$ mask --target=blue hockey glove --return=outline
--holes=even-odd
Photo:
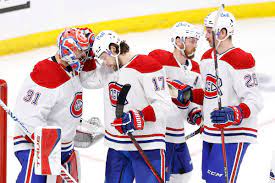
[[[141,111],[135,110],[131,110],[126,113],[123,113],[122,117],[114,120],[115,121],[111,124],[122,134],[127,134],[128,132],[132,132],[136,130],[142,130],[144,127],[144,122],[145,122],[142,114]]]
[[[167,80],[168,85],[174,88],[174,89],[178,90],[177,99],[179,102],[185,105],[186,104],[190,101],[192,101],[192,87],[186,84],[184,84],[180,81],[178,80],[174,80],[172,81],[168,79]]]
[[[230,106],[226,107],[222,107],[222,109],[220,110],[215,110],[211,112],[211,119],[214,124],[213,126],[222,129],[220,128],[225,128],[232,125],[239,125],[241,122],[243,118],[242,109],[238,106]]]

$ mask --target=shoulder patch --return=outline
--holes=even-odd
[[[168,66],[179,67],[179,66],[174,57],[172,53],[168,51],[159,49],[155,50],[154,50],[148,54],[148,55],[152,57],[162,65],[164,66]]]
[[[139,55],[133,60],[132,60],[130,64],[125,67],[127,68],[131,68],[136,70],[141,73],[148,73],[155,72],[162,69],[162,65],[153,58],[149,56],[145,55]]]
[[[253,56],[249,53],[246,52],[239,48],[237,48],[230,51],[221,57],[220,60],[227,62],[229,64],[235,69],[239,70],[243,69],[247,69],[251,68],[255,66],[255,62]]]
[[[200,74],[200,69],[199,64],[195,61],[191,60],[192,66],[191,72],[192,71],[197,73]]]
[[[202,55],[201,61],[205,59],[212,59],[212,56],[213,48],[212,48],[208,50]]]
[[[70,79],[70,78],[66,73],[60,66],[59,64],[50,60],[46,59],[39,62],[35,65],[33,70],[30,74],[30,76],[35,83],[43,87],[49,88],[51,89],[56,88],[64,83]]]

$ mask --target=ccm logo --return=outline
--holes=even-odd
[[[224,175],[210,170],[207,170],[207,173],[213,176],[222,177]]]

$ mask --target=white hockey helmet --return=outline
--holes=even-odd
[[[215,33],[218,34],[223,28],[227,30],[227,36],[226,38],[230,36],[234,35],[235,18],[233,14],[229,12],[225,11],[222,12],[219,17],[217,22],[216,27],[214,27],[216,15],[217,15],[218,11],[215,11],[211,13],[204,19],[204,26],[207,27],[214,28]]]
[[[119,53],[116,55],[112,55],[110,49],[110,44],[115,44],[119,46],[121,41],[117,33],[114,32],[109,30],[107,30],[100,32],[95,38],[95,40],[93,46],[93,51],[95,55],[95,56],[98,60],[99,58],[103,52],[107,52],[110,56],[116,57],[120,54]]]
[[[186,38],[191,37],[199,39],[200,37],[200,35],[197,30],[195,26],[189,23],[185,22],[178,22],[172,27],[171,32],[171,41],[174,46],[177,47],[176,44],[176,39],[178,36],[183,43],[184,43]]]

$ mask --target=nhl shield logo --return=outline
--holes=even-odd
[[[75,95],[74,99],[70,107],[70,111],[73,117],[77,118],[81,117],[82,113],[83,102],[82,99],[82,92],[77,92]]]
[[[206,78],[205,93],[205,97],[209,99],[212,99],[217,97],[218,92],[219,92],[219,96],[220,95],[222,95],[222,93],[220,89],[219,90],[219,91],[217,89],[217,84],[216,86],[217,81],[216,77],[210,74],[207,74]],[[219,80],[219,89],[222,85],[222,81],[220,77]]]
[[[109,96],[111,104],[114,107],[116,107],[117,101],[118,96],[121,90],[123,85],[121,85],[115,82],[110,82],[109,85]],[[124,105],[128,104],[127,98]]]

